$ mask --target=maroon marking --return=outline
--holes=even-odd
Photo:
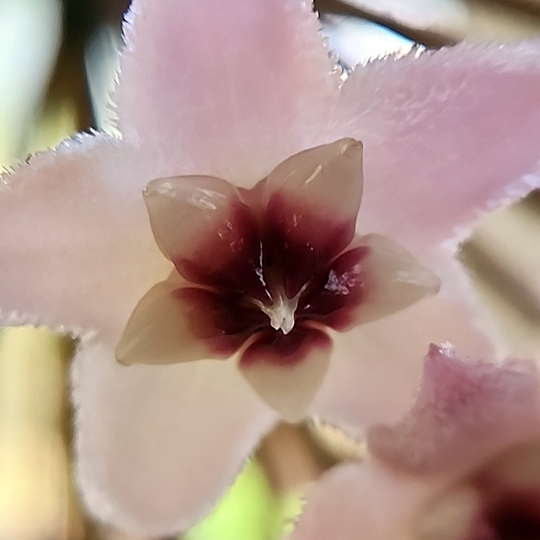
[[[262,265],[261,244],[258,223],[250,208],[240,201],[231,205],[229,219],[224,223],[209,237],[204,239],[190,259],[178,257],[174,259],[174,264],[181,275],[191,282],[245,294],[262,301],[268,301],[270,294],[264,281]]]
[[[475,519],[466,540],[540,540],[540,489],[510,487],[500,483],[493,479],[482,478],[478,483],[482,496],[482,508]]]
[[[366,246],[362,246],[347,251],[334,260],[327,271],[314,278],[300,299],[297,312],[297,317],[311,319],[325,324],[337,330],[343,330],[353,322],[355,309],[362,301],[365,295],[365,276],[361,262],[369,253],[371,249]]]
[[[290,298],[294,297],[313,276],[315,271],[325,267],[349,244],[354,236],[355,220],[341,222],[322,219],[313,208],[289,203],[284,193],[278,191],[272,195],[267,207],[263,224],[264,263],[266,267],[278,266],[282,273],[285,294]]]
[[[273,193],[268,206],[264,206],[265,179],[250,190],[240,190],[243,201],[232,205],[228,221],[219,228],[212,237],[204,239],[194,256],[188,260],[177,257],[175,264],[180,273],[189,281],[213,287],[213,291],[192,288],[180,289],[179,296],[193,306],[190,321],[194,335],[206,342],[214,355],[224,358],[239,350],[249,337],[262,330],[261,335],[243,352],[241,365],[249,365],[262,358],[276,365],[293,365],[305,359],[314,347],[328,347],[331,341],[327,334],[306,324],[310,319],[342,331],[353,322],[355,308],[363,300],[365,293],[361,261],[370,252],[368,247],[358,247],[340,254],[354,236],[354,219],[348,223],[321,219],[313,208],[289,204],[283,192]],[[270,327],[268,316],[251,302],[253,298],[269,304],[273,287],[281,287],[291,299],[307,283],[307,288],[301,295],[296,315],[297,322],[292,332],[287,335]]]
[[[248,367],[262,360],[277,366],[293,366],[303,361],[316,348],[324,349],[331,346],[331,338],[323,331],[298,322],[289,334],[285,335],[280,331],[276,331],[271,328],[264,330],[256,340],[244,352],[239,363],[243,367]]]
[[[211,351],[216,357],[225,358],[236,352],[250,336],[259,330],[268,327],[268,317],[257,308],[243,305],[241,295],[232,293],[220,293],[197,288],[182,288],[175,291],[175,295],[182,301],[190,304],[193,308],[188,315],[188,319],[191,330],[196,338],[205,341]]]

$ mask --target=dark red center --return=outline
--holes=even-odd
[[[310,348],[328,345],[329,339],[323,331],[324,326],[340,330],[347,328],[353,321],[355,308],[363,301],[365,281],[361,262],[368,253],[368,247],[356,247],[344,252],[354,236],[355,222],[322,219],[316,209],[290,204],[281,192],[274,193],[268,204],[258,204],[257,199],[262,191],[260,184],[252,190],[241,192],[244,199],[233,207],[228,220],[215,235],[205,240],[189,260],[178,258],[173,261],[179,272],[190,281],[207,288],[178,289],[177,294],[193,306],[190,316],[190,325],[196,337],[205,340],[215,357],[228,357],[252,338],[259,350],[274,350],[277,363],[293,363],[302,359]],[[294,328],[289,333],[271,327],[269,315],[263,311],[276,305],[280,297],[297,300]],[[241,361],[246,364],[254,361],[253,346],[245,352]]]
[[[540,540],[540,489],[528,489],[506,488],[499,486],[492,486],[489,492],[485,492],[483,507],[475,520],[470,534],[466,540]]]

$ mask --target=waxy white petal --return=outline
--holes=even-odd
[[[154,180],[148,185],[144,194],[153,232],[160,247],[165,255],[172,260],[178,270],[186,279],[199,284],[223,288],[236,292],[247,293],[263,301],[268,298],[261,272],[261,245],[257,221],[251,210],[241,199],[238,190],[230,183],[222,179],[205,176],[183,176]]]
[[[179,298],[174,294],[179,288],[177,284],[166,280],[157,284],[143,297],[136,307],[116,348],[116,357],[119,362],[127,365],[135,363],[154,364],[164,364],[203,359],[212,357],[211,351],[206,347],[204,342],[195,335],[189,325],[189,316],[192,306]]]
[[[369,234],[357,239],[355,245],[368,247],[369,251],[362,265],[365,276],[366,297],[359,307],[357,315],[359,322],[366,322],[380,318],[405,308],[419,301],[424,297],[436,294],[440,286],[440,280],[430,270],[418,263],[411,254],[388,238],[377,234]]]
[[[320,265],[324,267],[350,243],[354,236],[356,219],[361,200],[363,183],[362,168],[362,144],[352,139],[343,139],[335,142],[310,149],[290,157],[273,170],[261,187],[264,212],[263,231],[264,250],[283,273],[284,291],[289,298],[296,296],[311,278]]]
[[[253,333],[262,328],[268,328],[268,317],[253,306],[242,306],[235,295],[189,286],[177,276],[173,275],[169,280],[156,284],[138,303],[116,348],[116,358],[123,364],[141,363],[148,364],[166,364],[205,359],[225,359],[235,353]]]
[[[334,221],[338,223],[347,222],[355,223],[361,201],[364,181],[362,168],[363,152],[362,143],[353,139],[342,139],[332,143],[306,150],[288,158],[276,167],[268,177],[265,187],[265,196],[269,201],[276,192],[285,195],[288,204],[297,215],[309,210],[322,220]]]
[[[168,178],[152,180],[144,190],[144,199],[148,209],[151,226],[159,246],[167,257],[173,260],[177,257],[189,258],[209,236],[219,236],[220,229],[225,226],[230,217],[231,207],[242,204],[238,190],[226,180],[209,176],[177,176]]]
[[[440,284],[439,279],[426,268],[421,265],[404,249],[387,238],[375,233],[359,237],[338,257],[333,261],[327,274],[312,290],[307,292],[304,301],[304,311],[308,316],[311,312],[316,319],[341,332],[349,330],[354,326],[376,320],[401,310],[419,301],[424,297],[437,294]]]
[[[242,373],[263,400],[280,413],[283,418],[290,422],[300,422],[305,416],[306,410],[320,386],[329,366],[332,344],[330,338],[320,330],[312,328],[296,328],[293,333],[285,336],[279,331],[273,333],[274,339],[261,339],[257,340],[244,352],[239,365]],[[299,338],[294,347],[290,344],[296,334]],[[276,340],[282,344],[276,344]]]

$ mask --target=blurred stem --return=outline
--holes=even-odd
[[[61,340],[57,338],[47,330],[24,327],[3,330],[0,337],[0,424],[5,425],[11,423],[35,424],[48,429],[59,429],[61,421],[64,376]]]
[[[25,140],[37,113],[55,61],[59,45],[61,29],[61,8],[59,0],[1,0],[0,5],[0,166],[7,166],[16,158],[24,157]]]
[[[280,424],[263,442],[258,453],[258,458],[265,471],[274,490],[281,495],[285,495],[290,491],[317,479],[326,467],[321,461],[321,457],[315,445],[303,427],[289,424]]]
[[[429,48],[438,48],[444,46],[452,45],[458,42],[457,36],[448,35],[435,31],[431,31],[417,28],[402,24],[397,20],[371,12],[356,5],[352,2],[345,0],[315,0],[315,8],[325,13],[346,15],[350,17],[354,17],[375,23],[389,29],[403,37]]]
[[[0,330],[0,537],[15,540],[75,539],[83,537],[82,524],[73,512],[69,474],[69,466],[65,439],[62,432],[64,412],[66,368],[66,360],[70,357],[72,345],[67,339],[56,336],[48,330],[41,328],[20,327]]]

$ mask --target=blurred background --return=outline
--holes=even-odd
[[[117,68],[117,53],[121,46],[121,20],[129,0],[0,0],[0,167],[8,171],[11,165],[37,151],[53,147],[63,138],[90,128],[114,132],[113,120],[106,104]],[[141,540],[95,523],[82,509],[71,475],[71,413],[66,384],[73,343],[44,329],[21,328],[0,330],[0,540]],[[405,53],[412,49],[450,46],[466,38],[511,41],[540,35],[540,0],[320,0],[316,3],[324,33],[346,72],[359,63],[391,53]],[[271,540],[291,525],[300,510],[303,487],[339,461],[363,459],[362,443],[349,440],[337,430],[314,419],[300,427],[280,426],[269,436],[212,515],[186,535],[182,540]],[[534,193],[523,202],[484,219],[460,256],[474,272],[477,287],[500,323],[500,334],[518,344],[540,346],[540,193]]]

